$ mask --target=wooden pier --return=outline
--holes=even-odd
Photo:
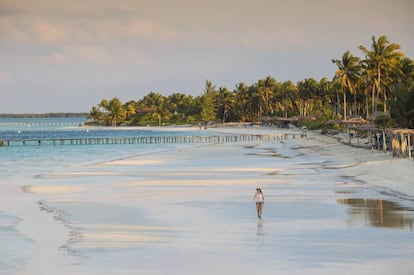
[[[290,138],[288,137],[294,138],[297,136],[304,137],[304,134],[294,134],[251,134],[229,135],[199,136],[151,136],[129,137],[112,137],[100,138],[96,137],[74,138],[46,139],[9,140],[0,140],[0,147],[11,146],[21,146],[60,145],[92,145],[115,144],[175,144],[210,143],[208,144],[217,143],[246,142],[284,140]]]

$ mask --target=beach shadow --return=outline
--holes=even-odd
[[[309,175],[319,175],[320,173],[314,168],[291,168],[293,169],[288,169],[277,171],[271,172],[266,175],[276,175],[291,176],[295,176],[302,175],[300,176]]]
[[[366,182],[362,180],[356,178],[356,176],[345,176],[343,175],[338,177],[341,179],[341,183],[339,184],[353,184],[362,185],[366,184]]]
[[[289,156],[283,155],[279,153],[273,148],[261,148],[264,152],[249,153],[245,155],[250,155],[264,157],[274,157],[286,159],[290,158]]]

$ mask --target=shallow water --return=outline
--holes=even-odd
[[[33,252],[34,245],[32,240],[20,234],[18,230],[15,227],[19,221],[19,218],[10,215],[0,210],[0,235],[1,245],[0,252],[1,250],[0,263],[0,271],[8,269],[19,269],[26,264],[28,259]]]

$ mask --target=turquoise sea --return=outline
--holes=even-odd
[[[212,135],[212,133],[194,128],[183,129],[163,128],[162,130],[148,127],[142,128],[85,127],[86,118],[18,118],[10,119],[0,118],[0,140],[12,140],[11,146],[0,146],[0,187],[9,189],[5,186],[23,186],[33,184],[33,180],[38,178],[45,174],[75,171],[81,169],[86,166],[104,162],[143,155],[154,152],[173,150],[191,146],[198,146],[196,144],[94,144],[62,145],[58,143],[54,145],[46,142],[39,146],[36,142],[28,142],[24,146],[22,140],[74,139],[87,138],[110,138],[172,136],[204,136]],[[34,241],[22,235],[15,227],[22,221],[20,217],[0,207],[0,270],[16,269],[20,266],[25,265],[34,253]],[[21,207],[17,201],[15,207]]]
[[[211,135],[211,133],[200,131],[196,128],[191,128],[187,131],[177,131],[173,129],[153,130],[149,127],[142,129],[132,129],[105,127],[85,127],[86,118],[16,118],[10,119],[0,118],[0,140],[13,140],[12,145],[0,147],[0,181],[5,180],[10,176],[21,175],[28,175],[49,172],[67,167],[128,157],[149,152],[176,149],[177,147],[194,146],[194,144],[104,144],[78,145],[43,145],[39,146],[33,143],[22,145],[22,140],[33,140],[83,138],[117,138],[151,136],[172,136]]]

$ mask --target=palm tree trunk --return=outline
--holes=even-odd
[[[372,89],[372,114],[376,113],[375,112],[375,84],[374,82]]]
[[[380,94],[381,90],[381,73],[380,68],[379,66],[378,73],[378,95]],[[386,101],[387,97],[386,94],[386,90],[383,91],[384,95],[384,112],[386,112]]]
[[[347,106],[346,97],[346,93],[344,89],[343,92],[343,97],[344,113],[344,120],[347,120]]]

